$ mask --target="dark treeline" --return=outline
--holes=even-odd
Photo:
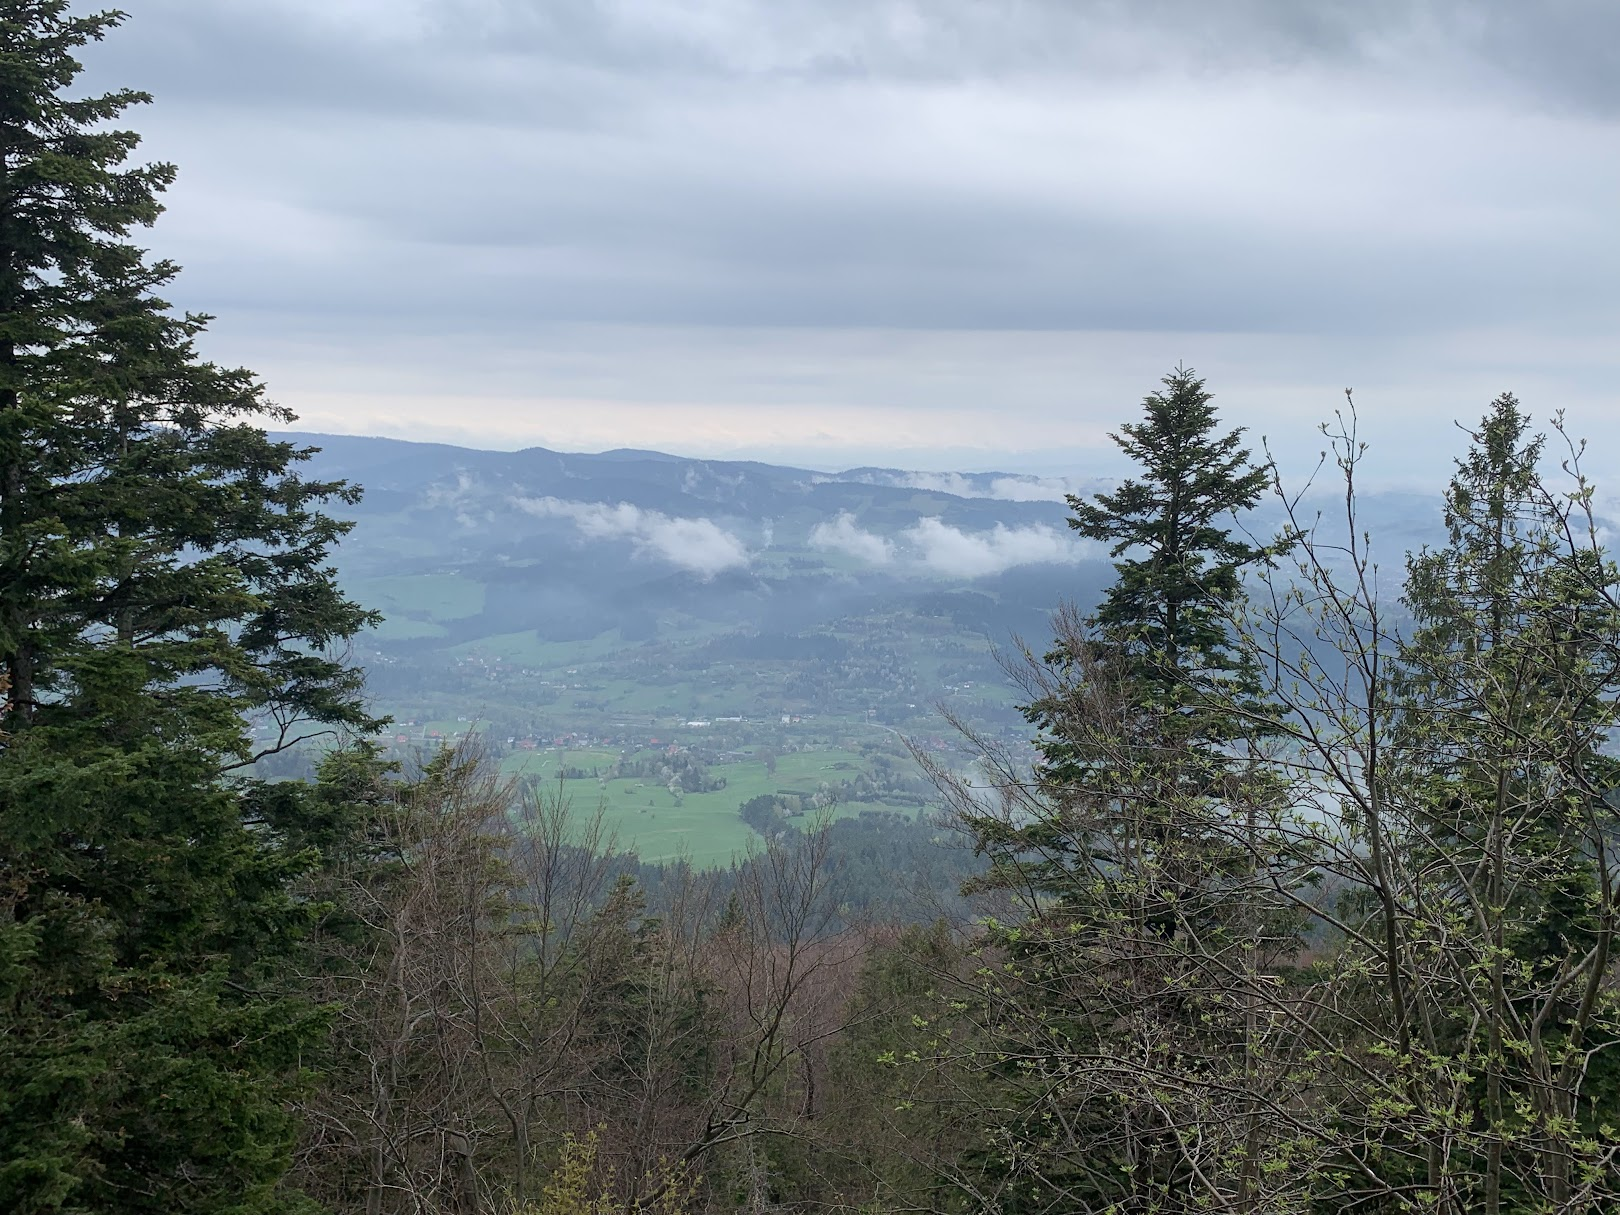
[[[1544,477],[1545,442],[1510,395],[1494,401],[1454,470],[1443,546],[1410,556],[1398,597],[1381,582],[1357,518],[1354,407],[1329,432],[1344,516],[1326,527],[1219,421],[1202,381],[1178,368],[1116,438],[1139,472],[1108,494],[1070,501],[1075,529],[1112,547],[1118,577],[1093,616],[1059,612],[1052,642],[1008,656],[1037,748],[1033,768],[960,724],[976,762],[964,769],[920,753],[935,792],[934,813],[823,820],[777,794],[743,806],[761,843],[727,871],[641,865],[567,789],[506,786],[475,753],[450,751],[407,773],[345,740],[376,730],[342,647],[372,620],[338,591],[329,561],[358,488],[300,477],[304,452],[262,429],[284,418],[251,374],[197,356],[203,317],[177,316],[155,294],[177,271],[133,246],[174,170],[126,165],[138,141],[115,121],[141,94],[72,99],[76,51],[120,18],[72,16],[60,0],[0,0],[0,1211],[24,1214],[118,1212],[578,1215],[835,1210],[1028,1213],[1579,1213],[1620,1210],[1620,1028],[1614,950],[1620,769],[1606,749],[1620,713],[1620,581],[1571,445],[1561,488]],[[254,764],[321,736],[338,742],[308,779],[259,780]],[[1289,520],[1277,537],[1246,537],[1237,520],[1270,493]]]

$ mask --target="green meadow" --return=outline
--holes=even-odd
[[[476,615],[484,610],[486,588],[482,582],[449,573],[354,578],[345,583],[345,590],[366,607],[382,612],[384,618],[371,633],[377,641],[400,641],[447,636],[442,623]]]
[[[593,639],[563,642],[542,641],[532,628],[504,634],[494,634],[455,646],[449,652],[459,657],[474,656],[491,657],[534,667],[556,667],[588,663],[606,658],[626,646],[617,629],[605,631]]]
[[[738,817],[738,808],[751,798],[769,793],[814,795],[819,785],[853,778],[866,767],[862,755],[842,750],[818,750],[780,755],[773,775],[763,762],[755,760],[711,767],[710,774],[725,777],[728,786],[717,791],[676,795],[652,779],[630,778],[609,780],[575,779],[563,782],[562,790],[582,818],[601,808],[606,826],[620,849],[635,849],[644,861],[659,862],[684,859],[701,868],[726,864],[760,837]],[[523,752],[506,758],[502,773],[555,779],[562,767],[607,770],[618,757],[616,752],[601,750]],[[917,807],[862,802],[834,806],[832,817],[856,816],[864,811],[889,810],[914,816]]]
[[[362,578],[350,581],[345,588],[359,601],[388,615],[424,616],[438,621],[459,619],[478,614],[484,610],[485,585],[481,582],[452,573],[431,573],[425,574]]]

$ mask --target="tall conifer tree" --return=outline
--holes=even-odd
[[[1251,699],[1258,683],[1249,660],[1235,648],[1230,616],[1242,593],[1241,572],[1279,550],[1255,545],[1233,534],[1235,517],[1254,506],[1269,483],[1269,469],[1252,463],[1239,429],[1220,434],[1212,395],[1191,369],[1180,368],[1163,379],[1164,389],[1145,397],[1141,422],[1123,424],[1113,440],[1140,468],[1139,476],[1089,500],[1069,495],[1070,526],[1084,537],[1109,544],[1118,577],[1094,615],[1100,645],[1130,679],[1141,702],[1167,714],[1167,726],[1193,745],[1224,743],[1247,728],[1227,714],[1194,709],[1195,700]]]
[[[993,865],[985,885],[1013,892],[1031,912],[1027,921],[989,934],[1011,961],[987,997],[993,1041],[1008,1061],[1014,1104],[997,1144],[1017,1210],[1158,1209],[1187,1184],[1175,1120],[1192,1108],[1168,1108],[1121,1059],[1145,1057],[1186,1080],[1177,1101],[1202,1102],[1214,1092],[1241,1093],[1263,1066],[1265,1044],[1230,995],[1231,978],[1291,955],[1299,920],[1275,895],[1277,840],[1266,838],[1265,817],[1275,812],[1275,784],[1250,763],[1245,743],[1266,732],[1260,682],[1233,629],[1245,570],[1288,545],[1259,546],[1237,537],[1235,516],[1253,506],[1269,483],[1269,469],[1253,464],[1237,430],[1222,433],[1208,390],[1191,370],[1178,368],[1143,402],[1143,420],[1123,426],[1115,439],[1140,474],[1092,500],[1070,497],[1075,531],[1110,545],[1119,578],[1092,616],[1061,615],[1058,645],[1026,680],[1035,694],[1025,713],[1040,730],[1034,788],[993,813],[967,810],[967,821]],[[1228,1102],[1235,1113],[1231,1168],[1258,1168],[1264,1138],[1256,1112]]]
[[[156,219],[172,166],[127,164],[139,137],[112,124],[145,94],[127,91],[74,99],[75,52],[119,24],[121,13],[75,16],[63,0],[0,0],[0,683],[5,685],[0,756],[0,1208],[9,1211],[268,1211],[296,1205],[275,1195],[294,1133],[279,1090],[318,1024],[308,1008],[279,993],[275,973],[307,912],[286,891],[309,857],[287,841],[298,798],[264,798],[225,776],[254,755],[244,717],[365,727],[359,675],[329,653],[369,621],[335,586],[326,551],[345,528],[321,512],[326,500],[353,501],[354,490],[297,476],[305,451],[267,437],[260,423],[287,419],[249,372],[212,365],[193,348],[207,317],[175,314],[156,294],[178,269],[147,257],[129,236]]]
[[[1154,830],[1162,846],[1178,831],[1168,821],[1189,804],[1221,793],[1237,743],[1264,731],[1266,710],[1258,695],[1259,676],[1235,635],[1231,620],[1241,600],[1243,569],[1270,560],[1293,541],[1287,535],[1264,547],[1235,536],[1236,515],[1254,506],[1268,484],[1269,470],[1252,462],[1239,429],[1220,433],[1211,394],[1192,370],[1178,367],[1144,400],[1142,421],[1123,425],[1114,441],[1140,468],[1140,475],[1090,500],[1070,495],[1071,527],[1087,538],[1109,544],[1118,576],[1080,636],[1069,635],[1047,657],[1063,675],[1052,692],[1028,704],[1025,715],[1039,728],[1040,778],[1056,807],[1079,799],[1095,807],[1134,807],[1164,823]],[[1031,840],[1083,856],[1096,845],[1063,828],[1052,833],[1053,824],[1031,824]],[[1070,888],[1069,857],[1060,854],[1051,875],[1057,889]],[[1101,694],[1113,704],[1112,717],[1085,702]]]

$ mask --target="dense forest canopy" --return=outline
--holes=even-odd
[[[250,372],[210,364],[195,347],[208,318],[177,314],[156,294],[178,271],[134,245],[175,171],[129,165],[138,137],[116,125],[144,93],[75,97],[78,49],[114,31],[121,15],[75,16],[63,0],[0,0],[0,1210],[20,1212],[494,1212],[527,1215],[798,1211],[1598,1214],[1620,1209],[1620,1006],[1617,989],[1620,582],[1575,444],[1501,395],[1471,431],[1446,493],[1444,541],[1411,555],[1398,594],[1378,574],[1356,505],[1363,458],[1352,401],[1327,434],[1343,518],[1313,516],[1270,459],[1221,421],[1204,380],[1178,366],[1115,437],[1137,471],[1117,487],[1068,500],[1075,531],[1110,546],[1116,577],[1095,611],[1060,610],[1052,642],[1006,654],[1035,757],[958,719],[962,758],[915,746],[926,789],[885,756],[799,787],[733,794],[755,846],[728,865],[645,864],[619,846],[580,786],[633,778],[674,798],[732,793],[699,752],[675,748],[513,782],[470,743],[401,767],[364,739],[379,727],[344,648],[373,618],[341,591],[330,562],[360,488],[300,474],[311,452],[265,431],[287,419]],[[318,771],[270,781],[254,761],[322,737]],[[708,660],[735,661],[790,644],[786,636],[714,641]],[[1244,513],[1269,494],[1284,526],[1250,537]]]

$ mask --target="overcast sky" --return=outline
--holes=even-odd
[[[633,447],[843,464],[1093,471],[1107,467],[1105,435],[1178,360],[1206,374],[1224,411],[1300,464],[1319,446],[1311,432],[1354,385],[1379,477],[1438,481],[1457,442],[1452,419],[1477,419],[1494,393],[1512,388],[1539,417],[1564,407],[1605,464],[1620,468],[1620,11],[1614,0],[1118,0],[120,0],[130,20],[87,56],[90,86],[135,85],[157,97],[132,116],[150,157],[176,161],[182,173],[150,245],[186,266],[173,301],[218,315],[207,352],[255,368],[310,429],[441,439],[483,446]]]

